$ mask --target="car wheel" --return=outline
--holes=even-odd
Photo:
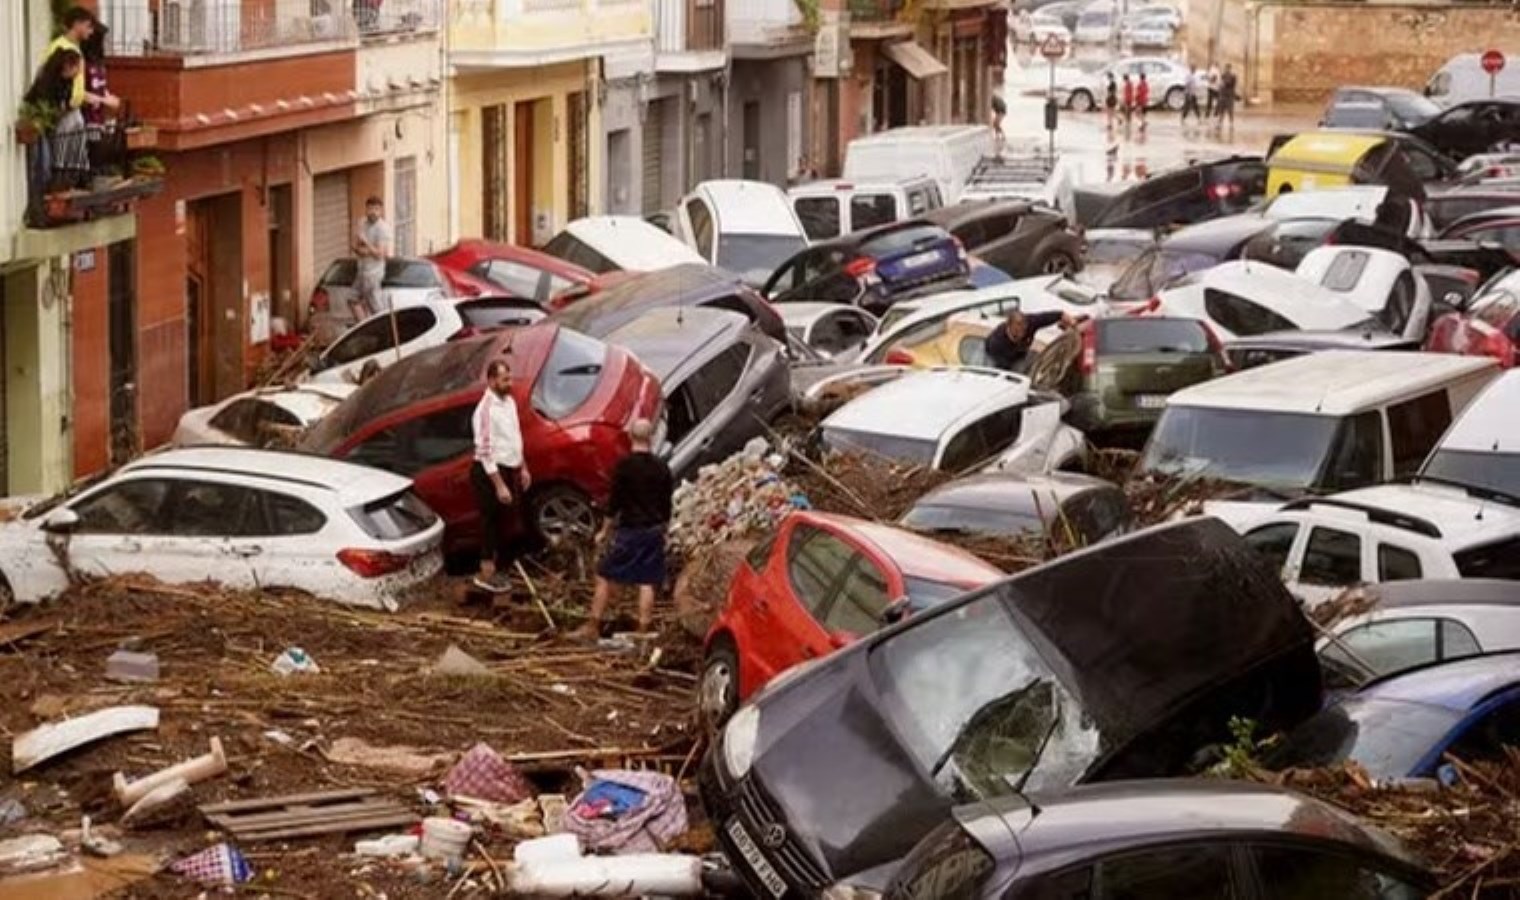
[[[1185,96],[1184,88],[1175,86],[1168,90],[1165,96],[1165,103],[1168,108],[1173,111],[1179,111],[1183,108]]]
[[[1079,112],[1089,112],[1095,108],[1095,103],[1093,95],[1089,92],[1085,90],[1077,90],[1071,95],[1068,106],[1074,111]]]
[[[1040,262],[1040,270],[1041,274],[1063,275],[1077,270],[1077,263],[1075,258],[1065,251],[1058,250],[1050,253]]]
[[[739,667],[737,652],[732,640],[724,636],[716,640],[705,658],[698,686],[698,707],[704,727],[710,732],[716,732],[733,714],[738,707]]]
[[[590,541],[597,531],[597,514],[589,497],[577,488],[562,484],[556,484],[534,494],[531,501],[532,524],[539,537],[552,546],[568,542]]]

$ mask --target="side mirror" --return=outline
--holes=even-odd
[[[881,613],[881,620],[884,625],[896,624],[906,618],[910,609],[911,603],[908,597],[904,596],[898,598],[889,604]]]
[[[58,508],[49,513],[44,519],[41,526],[45,532],[57,534],[69,534],[79,525],[79,516],[70,508]]]

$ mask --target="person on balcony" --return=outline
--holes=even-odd
[[[78,109],[72,106],[75,78],[83,69],[83,60],[79,52],[69,49],[61,49],[49,54],[23,98],[27,103],[56,115],[56,119],[46,131],[34,169],[34,180],[43,192],[78,187],[87,176],[89,168],[84,123]]]
[[[116,104],[88,103],[81,109],[87,130],[89,160],[92,171],[100,172],[113,162],[123,161],[125,157],[125,133],[116,126]],[[108,30],[106,25],[97,21],[91,34],[82,44],[86,96],[116,99],[109,91],[105,61]]]
[[[49,45],[45,55],[44,62],[63,51],[71,51],[83,58],[84,52],[83,47],[101,24],[91,11],[81,6],[74,6],[66,10],[61,21],[62,31]],[[107,92],[94,93],[89,90],[85,68],[81,67],[73,78],[69,107],[78,110],[90,105],[116,109],[119,105],[119,100]]]

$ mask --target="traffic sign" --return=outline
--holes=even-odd
[[[1506,62],[1504,54],[1496,49],[1490,49],[1481,54],[1480,64],[1484,72],[1492,76],[1496,75],[1505,68]]]
[[[1049,34],[1040,45],[1040,52],[1043,57],[1053,61],[1063,58],[1066,54],[1066,45],[1057,34]]]

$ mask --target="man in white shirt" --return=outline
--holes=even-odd
[[[358,222],[353,249],[358,259],[355,286],[356,307],[353,311],[358,322],[380,311],[380,299],[387,259],[392,255],[393,237],[391,227],[383,217],[383,201],[377,196],[370,196],[366,202],[366,216]]]
[[[503,561],[503,531],[510,525],[515,529],[519,499],[529,482],[516,406],[511,394],[512,374],[506,360],[496,360],[487,369],[487,387],[472,416],[475,457],[470,476],[479,507],[481,523],[481,548],[479,570],[473,582],[477,588],[493,593],[505,592],[510,586],[499,570]]]

